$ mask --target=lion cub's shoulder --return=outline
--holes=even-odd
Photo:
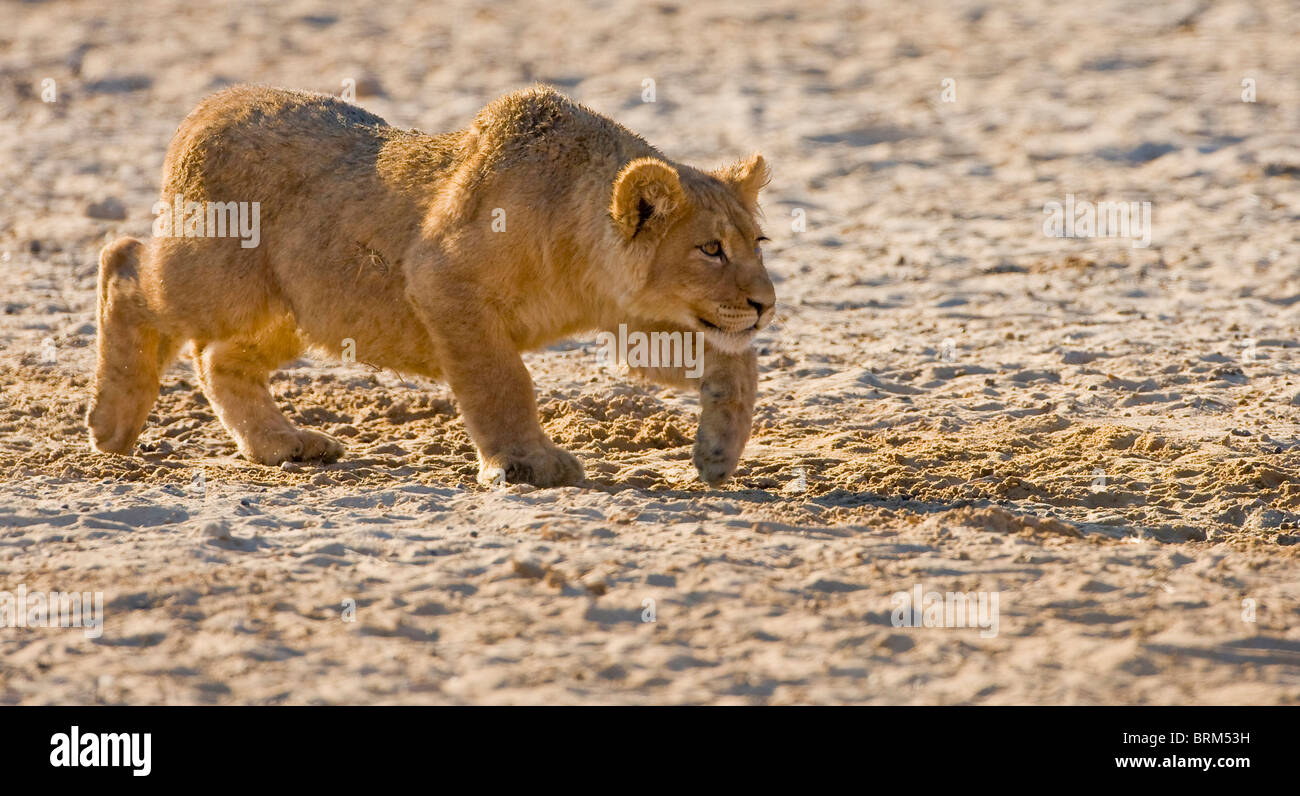
[[[609,118],[572,100],[550,86],[538,85],[502,96],[485,106],[476,117],[470,128],[478,146],[507,153],[513,150],[555,155],[576,148],[593,152],[614,152],[625,148],[642,149],[650,147],[641,137]]]

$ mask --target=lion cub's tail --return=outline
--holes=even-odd
[[[93,448],[101,452],[124,454],[130,453],[157,396],[161,372],[174,352],[174,344],[160,333],[139,282],[140,268],[146,253],[145,245],[136,238],[123,237],[105,247],[101,252],[98,279],[97,319],[98,323],[97,362],[93,395],[87,417]]]

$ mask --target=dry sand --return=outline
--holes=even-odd
[[[942,2],[547,3],[379,2],[361,12],[314,2],[134,3],[4,3],[0,17],[0,589],[104,591],[107,610],[102,638],[67,629],[0,628],[0,703],[343,703],[347,702],[818,703],[1294,703],[1300,700],[1299,246],[1300,12],[1289,2],[1156,3]],[[135,458],[92,456],[83,423],[94,344],[94,265],[99,246],[121,234],[148,236],[163,152],[177,123],[204,94],[238,80],[337,92],[355,79],[359,103],[397,125],[453,130],[489,99],[538,79],[629,125],[674,157],[708,165],[761,149],[776,172],[764,201],[781,322],[761,338],[760,411],[738,482],[720,491],[695,483],[688,456],[697,406],[690,396],[630,383],[597,367],[590,338],[528,356],[548,432],[585,461],[588,488],[485,490],[474,485],[473,453],[447,388],[337,363],[302,361],[276,375],[273,389],[294,420],[345,437],[350,454],[338,465],[265,468],[239,460],[184,361],[170,371]],[[1045,237],[1043,204],[1079,199],[1153,202],[1152,243]],[[923,590],[997,593],[1000,632],[892,626],[892,594]],[[56,102],[41,102],[43,79],[55,80]],[[1244,78],[1255,80],[1256,102],[1242,102]]]

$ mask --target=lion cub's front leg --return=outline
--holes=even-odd
[[[478,481],[486,485],[501,483],[526,483],[541,487],[575,485],[584,481],[584,470],[575,456],[551,442],[538,421],[533,382],[517,350],[489,319],[474,313],[445,313],[440,316],[420,311],[439,349],[441,372],[458,400],[462,417],[478,451],[479,468]]]
[[[733,474],[750,435],[757,384],[757,357],[752,349],[733,354],[711,349],[706,353],[704,372],[699,382],[701,413],[692,459],[701,480],[713,486],[721,484]]]
[[[473,363],[458,362],[446,368],[448,381],[458,400],[463,418],[478,450],[479,470],[477,480],[486,485],[501,483],[527,483],[541,488],[579,484],[584,480],[583,467],[575,456],[554,444],[540,427],[531,379],[518,353],[506,346],[497,349],[477,352]]]
[[[737,352],[727,352],[707,344],[702,353],[703,368],[698,370],[695,363],[689,369],[681,365],[656,367],[630,365],[628,369],[637,378],[662,385],[697,389],[700,396],[701,410],[692,459],[701,480],[712,486],[720,485],[734,473],[750,435],[757,388],[757,356],[752,348]],[[634,326],[637,331],[667,331],[659,324],[639,323]],[[677,329],[672,331],[679,334],[695,334]]]
[[[457,363],[446,369],[448,381],[457,398],[467,428],[478,449],[479,471],[477,480],[484,485],[503,483],[526,483],[539,487],[552,487],[578,484],[584,480],[584,470],[576,457],[553,443],[541,428],[538,419],[531,378],[517,352],[505,348],[494,351],[479,352],[480,361],[472,365]]]

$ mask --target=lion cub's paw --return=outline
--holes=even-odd
[[[110,454],[128,455],[133,451],[137,437],[126,424],[110,416],[106,408],[97,404],[88,415],[91,448],[96,452]]]
[[[581,483],[585,477],[582,465],[574,455],[555,445],[548,443],[541,447],[507,452],[480,460],[478,482],[488,486],[506,483],[525,483],[542,488],[575,485]]]
[[[338,439],[320,432],[302,429],[297,429],[290,431],[265,434],[251,449],[245,451],[245,455],[253,461],[270,466],[277,466],[285,461],[318,462],[330,463],[337,460],[344,454],[344,446]]]
[[[693,450],[692,460],[701,481],[715,487],[720,485],[730,478],[736,469],[747,438],[742,429],[734,427],[732,423],[716,423],[702,422],[698,428],[696,441]]]

